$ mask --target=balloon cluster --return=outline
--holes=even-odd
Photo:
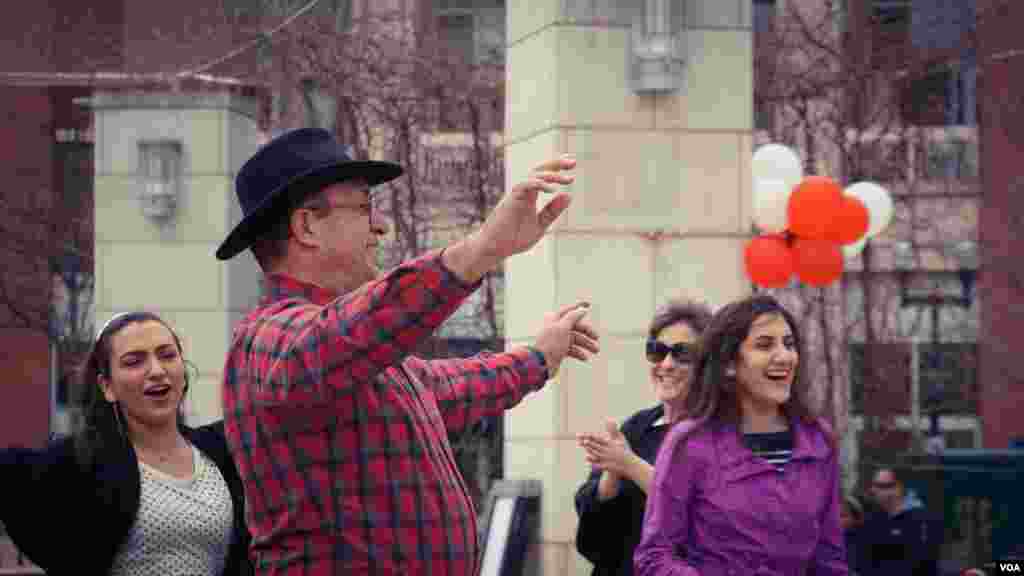
[[[842,277],[844,257],[854,257],[862,250],[867,239],[877,235],[887,227],[893,216],[893,201],[887,190],[874,182],[856,182],[844,190],[831,178],[804,174],[801,161],[795,152],[783,145],[770,144],[757,148],[752,158],[753,184],[753,220],[763,234],[751,240],[746,247],[744,257],[747,274],[755,284],[769,289],[788,285],[794,275],[803,283],[814,286],[825,286]]]

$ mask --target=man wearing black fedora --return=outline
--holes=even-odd
[[[236,179],[236,191],[244,216],[216,252],[223,261],[249,248],[265,272],[263,301],[235,327],[224,373],[223,404],[226,435],[244,484],[254,563],[259,574],[401,574],[474,575],[479,562],[475,510],[447,439],[480,419],[516,405],[527,393],[541,388],[567,355],[584,361],[598,351],[597,334],[585,319],[586,304],[571,305],[547,316],[533,345],[461,360],[423,360],[410,355],[505,258],[532,248],[571,201],[566,192],[556,193],[538,210],[538,194],[572,182],[573,159],[561,158],[540,166],[529,180],[510,189],[481,227],[462,240],[379,274],[375,267],[375,248],[386,227],[369,202],[373,187],[401,176],[402,168],[389,162],[353,161],[328,131],[302,128],[274,138],[245,163]]]

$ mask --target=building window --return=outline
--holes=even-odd
[[[919,141],[915,142],[916,156],[913,161],[915,168],[914,172],[919,179],[928,182],[956,182],[969,183],[979,178],[979,153],[976,133],[972,130],[963,130],[951,128],[930,131],[922,136]]]
[[[910,353],[907,343],[899,342],[875,342],[871,348],[871,361],[875,368],[873,373],[867,369],[867,345],[863,343],[850,343],[848,350],[848,358],[850,370],[850,413],[863,414],[867,407],[872,414],[904,414],[909,412],[911,393],[911,376],[909,363]],[[867,406],[865,402],[872,402],[871,407]]]
[[[910,124],[920,126],[977,126],[977,101],[976,97],[977,69],[972,61],[966,59],[941,64],[932,68],[923,75],[906,80],[901,90],[902,112],[904,119]]]
[[[870,180],[880,182],[898,182],[906,180],[908,176],[907,165],[908,153],[906,140],[902,139],[878,139],[868,142],[860,142],[859,151],[852,159],[852,166],[859,179]]]
[[[938,410],[945,413],[960,413],[973,414],[977,413],[977,379],[978,367],[976,343],[919,343],[918,348],[920,395],[923,411]]]
[[[452,11],[441,13],[438,17],[438,24],[439,32],[449,50],[459,55],[474,55],[475,50],[474,41],[474,20],[471,9],[466,11]]]
[[[891,413],[906,414],[910,412],[910,391],[912,375],[906,367],[900,369],[899,357],[917,356],[919,396],[922,412],[937,409],[944,413],[977,414],[978,373],[977,344],[972,342],[948,343],[922,343],[875,343],[873,362],[879,367],[875,373],[886,375],[872,387],[867,386],[866,345],[862,343],[851,343],[849,347],[850,379],[850,413],[864,414],[866,401],[881,403],[870,407],[872,413]]]
[[[437,0],[435,7],[438,31],[442,40],[449,49],[466,61],[479,65],[504,65],[505,47],[505,28],[506,8],[504,0]]]
[[[900,51],[910,40],[911,12],[911,0],[874,0],[871,5],[872,33],[875,43],[872,49],[874,62],[879,66],[887,66],[892,57],[893,51]]]
[[[928,180],[942,180],[946,179],[959,180],[970,180],[978,177],[978,152],[976,143],[969,140],[953,139],[928,143],[924,150],[924,156],[920,176]]]
[[[752,25],[754,34],[763,33],[769,33],[773,30],[773,26],[776,15],[776,0],[753,0],[753,20]]]
[[[91,198],[93,191],[93,144],[78,142],[57,142],[54,147],[54,158],[57,165],[57,172],[59,180],[56,184],[56,196],[59,200],[61,208],[70,214],[79,215],[84,203]]]
[[[872,4],[872,15],[876,22],[880,25],[888,27],[893,26],[901,26],[905,28],[910,23],[911,17],[911,0],[874,0]]]

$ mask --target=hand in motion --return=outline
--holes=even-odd
[[[603,470],[611,472],[621,476],[625,476],[637,457],[630,448],[624,436],[613,421],[607,421],[605,434],[583,433],[578,436],[578,443],[585,450],[587,461],[592,465]]]
[[[585,302],[570,305],[546,316],[542,328],[535,341],[535,347],[544,354],[548,367],[549,375],[553,376],[558,370],[563,359],[567,356],[583,361],[588,361],[590,356],[599,352],[599,336],[594,328],[584,317],[589,311],[589,305]]]
[[[555,220],[569,205],[572,198],[565,192],[556,193],[539,211],[536,204],[540,192],[552,193],[555,184],[567,185],[573,182],[574,176],[566,172],[575,167],[576,161],[570,157],[564,156],[540,165],[534,170],[530,179],[518,184],[503,197],[479,230],[478,237],[484,248],[497,261],[528,250],[536,244]]]

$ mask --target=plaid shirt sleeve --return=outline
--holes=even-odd
[[[445,432],[517,403],[527,392],[542,385],[547,375],[540,353],[527,348],[468,360],[429,362],[408,356],[474,291],[444,266],[438,252],[405,263],[377,281],[341,298],[285,277],[268,283],[269,294],[262,306],[238,324],[226,367],[223,390],[225,431],[246,490],[247,520],[253,536],[252,552],[259,575],[380,574],[434,574],[473,576],[478,559],[476,513]]]
[[[251,351],[260,351],[255,358],[250,357],[249,377],[261,391],[270,393],[274,401],[287,403],[291,399],[301,403],[307,399],[306,392],[319,396],[345,393],[352,388],[370,383],[384,370],[399,363],[457,309],[463,301],[479,284],[467,285],[443,265],[440,252],[433,252],[403,264],[382,278],[334,300],[324,307],[307,302],[292,306],[283,305],[273,313],[263,316],[259,327],[252,336]]]
[[[542,388],[548,377],[548,370],[542,353],[531,347],[518,347],[508,352],[499,354],[483,353],[469,359],[449,359],[426,361],[414,359],[408,363],[424,385],[432,390],[444,419],[445,425],[450,434],[460,434],[483,417],[495,415],[518,404],[527,393]]]

